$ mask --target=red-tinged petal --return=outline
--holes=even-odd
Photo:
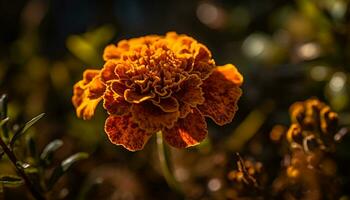
[[[192,146],[199,144],[202,140],[204,140],[207,135],[207,125],[204,118],[200,112],[196,109],[193,109],[187,116],[186,118],[180,119],[176,122],[173,128],[169,129],[165,129],[163,133],[166,141],[172,146],[178,148],[184,148]]]
[[[182,88],[175,94],[177,98],[181,101],[190,105],[194,107],[199,104],[203,104],[204,100],[203,94],[201,86],[202,84],[202,80],[196,75],[193,74],[189,76],[187,80],[183,81],[180,87]]]
[[[107,110],[108,114],[113,115],[124,115],[128,113],[129,113],[131,105],[131,104],[125,101],[123,97],[124,96],[118,96],[120,95],[114,93],[112,90],[108,89],[107,89],[103,97],[104,101],[103,105],[106,110]]]
[[[160,108],[159,107],[152,104],[152,103],[148,101],[138,104],[133,104],[131,108],[131,110],[132,116],[134,121],[139,124],[140,128],[145,130],[148,132],[155,132],[160,130],[165,127],[171,128],[177,120],[179,116],[179,111],[171,112],[165,112]]]
[[[190,113],[192,109],[190,105],[186,103],[180,102],[179,103],[179,110],[180,114],[179,116],[180,118],[184,118]]]
[[[147,100],[155,97],[155,95],[154,93],[142,94],[138,92],[136,92],[130,89],[126,89],[128,90],[125,90],[124,95],[125,100],[131,103],[140,103]]]
[[[160,108],[165,112],[176,112],[179,108],[179,103],[174,97],[170,97],[165,99],[160,98],[160,100],[159,102],[155,101],[152,101],[152,103]]]
[[[198,106],[202,114],[214,120],[214,122],[220,125],[223,125],[231,122],[238,108],[237,103],[242,93],[241,89],[239,87],[242,83],[243,80],[239,81],[240,79],[236,77],[242,77],[237,70],[233,65],[226,65],[223,67],[218,67],[204,82],[202,86],[204,93],[205,100],[204,104]]]
[[[145,131],[139,128],[137,124],[133,122],[131,116],[109,116],[106,121],[105,126],[105,131],[111,143],[118,145],[121,145],[130,151],[135,151],[142,150],[144,146],[147,142],[151,136],[152,134]]]
[[[110,82],[111,89],[112,91],[120,96],[124,96],[124,93],[127,88],[127,86],[119,80],[114,80]]]

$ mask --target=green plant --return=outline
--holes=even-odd
[[[0,173],[0,193],[4,191],[3,187],[18,187],[24,184],[28,189],[34,198],[41,200],[47,198],[47,193],[52,189],[55,184],[73,165],[79,161],[87,158],[88,154],[84,152],[78,152],[62,161],[59,165],[55,167],[51,174],[48,170],[52,163],[54,154],[64,143],[58,139],[52,141],[48,144],[46,146],[41,153],[38,153],[36,143],[32,136],[28,134],[28,129],[41,119],[45,115],[43,113],[35,117],[23,125],[16,125],[10,128],[10,119],[7,115],[7,96],[3,94],[0,98],[0,125],[1,129],[0,140],[0,160],[4,160],[12,163],[16,171],[16,175],[4,174]]]

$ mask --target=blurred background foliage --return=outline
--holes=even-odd
[[[339,115],[341,126],[350,125],[349,101],[350,43],[350,16],[348,0],[233,0],[190,1],[186,0],[107,0],[103,1],[83,0],[0,0],[0,93],[8,93],[9,101],[8,116],[20,122],[24,122],[45,111],[46,116],[30,130],[35,134],[40,151],[52,140],[61,139],[65,144],[53,158],[57,163],[78,150],[88,152],[91,157],[73,168],[69,176],[63,177],[54,188],[54,199],[167,199],[176,199],[162,177],[154,148],[154,137],[142,152],[131,153],[110,143],[103,131],[104,113],[100,107],[93,121],[84,121],[77,118],[71,103],[72,85],[80,79],[85,68],[99,68],[103,65],[101,53],[106,45],[124,39],[150,34],[163,34],[169,31],[174,31],[192,36],[208,46],[218,65],[234,63],[246,78],[243,87],[244,94],[239,103],[239,111],[231,125],[220,127],[209,121],[209,138],[198,147],[182,150],[173,149],[174,174],[183,186],[189,199],[227,199],[232,197],[232,182],[226,176],[235,166],[234,153],[238,151],[243,155],[248,155],[263,163],[272,177],[280,167],[282,155],[277,144],[270,140],[270,132],[275,124],[289,125],[288,108],[292,103],[314,96],[328,103]],[[350,153],[349,139],[345,138],[336,154],[338,171],[342,176],[341,198],[348,199],[350,183],[349,164]],[[1,172],[14,173],[11,164],[0,162]]]

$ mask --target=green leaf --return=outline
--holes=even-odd
[[[88,195],[95,191],[100,187],[103,182],[103,178],[95,178],[97,179],[85,181],[83,185],[81,186],[78,194],[76,199],[78,200],[82,200],[89,199],[89,197]]]
[[[11,140],[10,145],[12,148],[14,144],[21,136],[23,136],[25,132],[39,120],[46,114],[44,113],[41,114],[35,117],[29,121],[20,129],[16,132]]]
[[[1,120],[0,123],[0,127],[4,126],[9,120],[9,117],[5,117],[7,118]]]
[[[41,113],[41,114],[35,117],[25,124],[24,128],[21,130],[21,133],[23,133],[27,131],[27,129],[28,129],[39,120],[45,115],[45,113]]]
[[[87,159],[90,156],[86,153],[84,152],[81,152],[77,153],[69,157],[63,161],[62,160],[61,166],[64,172],[65,172],[75,163],[81,160]]]
[[[8,99],[6,94],[3,94],[0,98],[0,115],[1,119],[3,119],[7,117],[7,107]]]
[[[28,141],[28,146],[30,154],[36,161],[37,159],[37,152],[36,143],[33,137],[30,137]]]
[[[63,174],[69,170],[73,165],[74,164],[81,160],[88,158],[89,155],[87,153],[83,152],[80,152],[73,155],[72,155],[63,161],[62,161],[60,166],[56,167],[48,181],[48,189],[50,190]]]
[[[23,185],[24,182],[23,179],[17,176],[11,175],[3,175],[5,176],[0,176],[0,183],[1,183],[5,186],[13,187],[17,187]]]
[[[3,132],[3,136],[6,138],[8,138],[9,137],[8,130],[7,126],[5,125],[8,120],[7,117],[7,107],[8,99],[6,94],[3,94],[0,98],[0,120],[4,120],[6,121],[1,121],[1,126],[0,126]]]
[[[2,156],[6,153],[2,150],[0,150],[0,161],[2,158]]]
[[[28,167],[26,168],[22,170],[24,170],[26,174],[35,174],[39,173],[39,169],[35,167]]]
[[[63,144],[62,140],[56,139],[48,144],[44,149],[40,156],[40,161],[46,166],[50,164],[51,164],[52,158],[53,157],[53,153],[63,145]]]
[[[3,137],[8,138],[8,130],[6,125],[9,120],[9,117],[5,117],[7,118],[1,120],[0,123],[0,127],[2,131],[3,135],[1,135],[1,134],[0,132],[0,137],[5,136]]]
[[[73,54],[78,58],[84,62],[88,63],[92,63],[94,65],[99,64],[100,59],[99,56],[98,52],[97,52],[95,47],[92,44],[92,43],[81,36],[77,35],[72,35],[68,37],[66,41],[66,45],[69,51]]]

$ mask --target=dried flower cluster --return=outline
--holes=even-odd
[[[196,145],[207,136],[207,127],[204,117],[211,117],[217,124],[222,125],[231,122],[237,109],[237,102],[242,93],[239,87],[243,81],[243,77],[232,64],[216,67],[210,51],[205,46],[189,36],[181,35],[172,32],[162,36],[154,35],[121,41],[116,45],[106,46],[103,57],[106,62],[101,70],[95,70],[89,69],[84,72],[83,79],[74,85],[74,94],[72,100],[78,116],[88,120],[94,115],[94,111],[98,103],[103,100],[103,106],[109,114],[105,124],[105,130],[111,142],[118,145],[122,145],[130,151],[140,150],[155,132],[162,131],[165,139],[171,145],[178,148],[183,148]]]
[[[229,173],[229,179],[237,183],[244,183],[246,186],[239,185],[234,187],[237,192],[236,199],[254,199],[258,198],[265,199],[309,199],[314,200],[339,198],[340,181],[337,172],[337,165],[332,156],[336,149],[336,144],[345,134],[345,129],[340,129],[338,123],[338,115],[330,109],[330,107],[317,99],[312,98],[302,102],[296,102],[290,108],[291,125],[288,129],[280,125],[275,126],[271,133],[271,139],[276,142],[279,141],[281,145],[287,144],[288,149],[283,156],[282,165],[277,177],[269,179],[271,181],[263,181],[262,177],[268,177],[267,172],[262,170],[257,170],[254,168],[262,163],[245,160],[238,160],[238,169]],[[255,193],[248,192],[252,186],[257,189]],[[272,189],[269,185],[268,182],[272,182]],[[256,183],[259,187],[255,187]]]
[[[310,99],[303,102],[297,102],[292,105],[290,109],[290,112],[292,123],[290,127],[287,132],[287,139],[290,144],[292,148],[302,148],[307,152],[317,148],[324,150],[329,150],[333,149],[333,141],[334,136],[338,130],[338,115],[334,112],[331,111],[330,107],[316,99]]]
[[[257,174],[261,173],[262,169],[262,163],[247,159],[243,159],[238,153],[237,155],[237,170],[233,170],[228,174],[228,178],[233,181],[240,182],[245,183],[243,184],[250,185],[255,187],[259,186],[258,185],[256,178],[255,178]]]
[[[285,169],[275,181],[273,187],[274,191],[290,198],[308,199],[312,199],[316,200],[324,198],[332,198],[336,197],[339,186],[335,181],[337,176],[336,169],[337,167],[331,155],[335,150],[336,141],[335,137],[339,131],[338,119],[338,115],[330,109],[330,107],[317,99],[312,98],[302,102],[295,102],[290,108],[290,114],[292,123],[286,133],[286,139],[289,144],[290,153],[285,155],[283,163]],[[327,193],[322,192],[327,190]]]
[[[261,199],[263,195],[262,194],[263,188],[266,184],[266,178],[265,170],[263,166],[263,163],[255,160],[251,157],[247,158],[243,158],[237,153],[235,157],[236,164],[234,169],[229,171],[227,175],[227,179],[229,180],[232,185],[228,190],[226,196],[227,199],[238,200],[242,199],[246,200],[255,199]]]

